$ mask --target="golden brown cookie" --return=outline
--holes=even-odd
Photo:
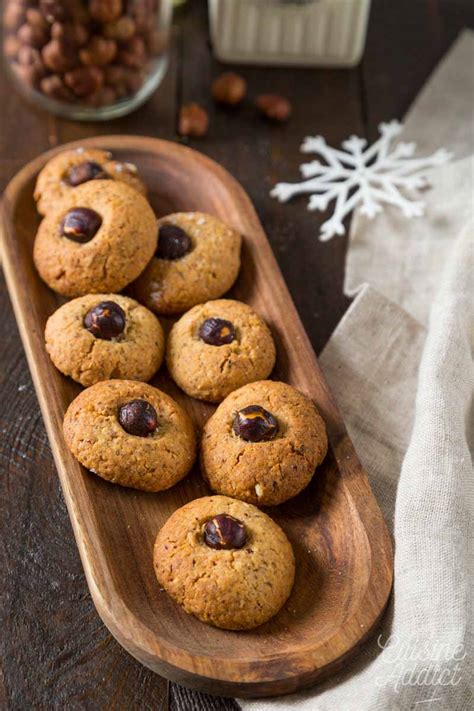
[[[124,183],[105,180],[88,182],[79,186],[60,203],[60,207],[48,213],[39,226],[34,246],[34,261],[41,278],[55,291],[68,297],[94,293],[119,292],[141,273],[151,258],[156,248],[156,221],[153,211],[145,198]]]
[[[164,353],[164,337],[162,328],[156,316],[133,299],[115,294],[98,294],[80,297],[68,302],[55,311],[47,322],[45,331],[46,349],[55,365],[61,372],[87,387],[99,381],[114,378],[148,381],[161,365]]]
[[[175,314],[184,312],[195,305],[221,296],[230,289],[237,277],[240,266],[241,235],[213,216],[197,212],[170,214],[158,221],[158,246],[156,254],[144,272],[131,287],[132,296],[152,310],[160,314]]]
[[[178,604],[204,622],[229,630],[251,629],[267,621],[279,611],[289,597],[294,582],[295,562],[292,547],[283,531],[272,519],[252,505],[224,496],[210,496],[194,500],[173,513],[158,534],[154,549],[154,565],[158,581]]]
[[[268,377],[274,365],[275,359],[275,346],[269,329],[263,320],[246,304],[233,300],[220,299],[196,306],[181,317],[171,330],[167,344],[167,364],[169,372],[177,384],[190,396],[207,401],[219,402],[234,390],[248,383]]]
[[[61,152],[50,159],[38,175],[34,195],[39,213],[45,215],[51,210],[57,209],[58,205],[65,197],[69,197],[76,189],[80,185],[90,181],[94,181],[111,179],[123,182],[143,195],[146,195],[146,187],[138,175],[136,166],[130,163],[113,160],[110,152],[99,149],[76,148]]]
[[[64,434],[67,445],[75,457],[89,470],[112,483],[152,492],[168,489],[185,476],[191,468],[195,458],[196,443],[193,425],[188,415],[171,397],[148,384],[126,380],[101,381],[80,393],[70,405],[64,419]]]
[[[201,462],[203,475],[213,491],[259,505],[277,505],[297,495],[310,481],[316,468],[323,460],[327,451],[327,437],[324,423],[312,401],[300,392],[285,383],[272,381],[259,381],[245,386],[231,393],[220,405],[204,426],[201,449]]]

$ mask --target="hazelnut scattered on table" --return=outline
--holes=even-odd
[[[4,54],[19,82],[56,100],[92,106],[105,106],[134,95],[144,84],[152,59],[166,52],[167,34],[158,30],[160,0],[39,0],[35,3],[24,0],[5,0],[3,11],[4,38],[3,43]]]
[[[290,117],[292,108],[290,102],[284,97],[274,94],[262,94],[256,97],[255,104],[260,113],[270,120],[277,122],[286,122]]]
[[[219,103],[231,106],[235,106],[242,102],[245,96],[247,87],[245,79],[241,76],[233,72],[224,72],[216,78],[212,84],[211,91],[214,100]]]
[[[188,136],[201,137],[207,134],[209,120],[208,115],[205,109],[196,103],[191,103],[182,106],[180,111],[178,131],[181,136]]]

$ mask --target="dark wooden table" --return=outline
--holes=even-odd
[[[366,53],[360,67],[350,70],[240,68],[248,81],[250,96],[268,91],[286,95],[293,103],[293,117],[287,126],[270,126],[256,117],[250,100],[240,111],[229,111],[214,107],[209,97],[210,80],[222,69],[210,54],[205,1],[190,0],[176,18],[170,70],[154,98],[133,115],[105,124],[82,124],[54,119],[24,104],[2,76],[0,80],[0,185],[2,189],[17,169],[40,152],[64,142],[101,133],[143,134],[176,140],[176,117],[180,103],[195,100],[208,106],[211,120],[209,136],[190,144],[222,163],[243,185],[253,199],[316,352],[322,349],[349,304],[342,291],[346,239],[337,238],[326,244],[317,241],[318,226],[324,217],[306,211],[304,198],[282,206],[267,196],[276,180],[297,179],[301,138],[310,134],[323,134],[330,143],[338,144],[351,133],[375,138],[378,122],[402,116],[441,57],[464,25],[474,27],[474,4],[469,0],[373,0]],[[0,522],[2,574],[0,580],[0,709],[154,709],[236,709],[234,701],[198,694],[169,683],[141,666],[116,643],[97,616],[88,591],[3,278],[0,284],[1,327],[0,348],[0,468]]]

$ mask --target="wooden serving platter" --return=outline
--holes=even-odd
[[[165,677],[210,693],[237,696],[267,696],[293,692],[340,668],[373,629],[384,610],[392,584],[392,546],[383,518],[324,379],[261,225],[246,193],[222,167],[191,149],[157,139],[123,136],[110,136],[83,140],[46,153],[24,167],[10,183],[3,197],[3,264],[8,286],[91,594],[100,616],[117,640],[138,660]],[[251,632],[230,632],[208,627],[182,611],[157,585],[152,564],[152,547],[158,530],[175,509],[190,500],[209,493],[197,468],[183,481],[164,494],[147,494],[111,485],[83,469],[67,450],[61,433],[65,409],[81,388],[54,369],[44,349],[43,332],[46,320],[62,301],[40,281],[32,261],[32,245],[39,220],[32,196],[36,174],[55,151],[81,146],[107,148],[119,159],[134,162],[149,186],[151,202],[158,215],[181,210],[199,210],[215,214],[244,235],[242,271],[231,295],[252,305],[270,324],[277,346],[277,364],[273,375],[303,391],[315,401],[328,427],[330,453],[306,490],[282,506],[268,511],[286,532],[293,545],[297,561],[296,585],[287,604],[273,620]],[[199,429],[215,408],[185,396],[162,370],[152,382],[176,398],[186,408]]]

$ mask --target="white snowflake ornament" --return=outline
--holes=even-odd
[[[335,200],[334,214],[321,227],[320,240],[326,241],[337,235],[343,235],[345,231],[343,220],[356,206],[360,205],[360,212],[370,218],[383,210],[382,203],[398,206],[407,218],[423,216],[424,205],[422,201],[412,199],[402,192],[417,190],[427,187],[427,181],[423,173],[426,169],[444,164],[452,157],[445,149],[440,149],[430,156],[413,159],[416,143],[399,143],[392,148],[392,140],[402,132],[402,125],[396,120],[379,125],[380,138],[368,148],[366,140],[353,135],[342,143],[343,151],[328,146],[324,138],[320,136],[305,138],[301,148],[302,153],[317,153],[324,159],[325,163],[315,160],[301,165],[300,169],[306,180],[300,183],[277,183],[270,194],[282,203],[299,194],[310,194],[308,209],[325,211],[331,201]]]

